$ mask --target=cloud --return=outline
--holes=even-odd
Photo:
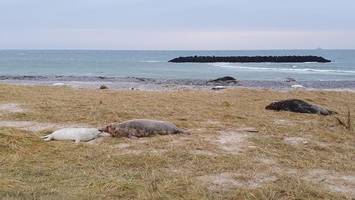
[[[168,0],[68,0],[53,1],[32,0],[0,0],[0,36],[1,48],[80,48],[101,49],[105,48],[116,49],[223,49],[292,48],[314,48],[318,46],[333,48],[355,48],[354,40],[355,24],[354,0],[299,0],[295,1],[287,0]]]
[[[244,30],[236,31],[152,31],[105,29],[57,29],[55,30],[49,30],[17,32],[0,32],[0,42],[3,48],[20,48],[57,49],[138,49],[147,49],[158,50],[170,49],[174,50],[205,49],[235,50],[240,49],[296,49],[315,48],[319,47],[326,48],[355,48],[355,32],[327,31],[276,30],[272,31],[266,30],[248,31]],[[13,38],[17,38],[14,42]]]

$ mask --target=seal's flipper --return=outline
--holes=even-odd
[[[177,135],[178,134],[191,135],[191,133],[189,129],[178,129]]]
[[[176,134],[186,134],[184,133],[188,132],[183,129],[177,129]]]
[[[48,135],[41,137],[41,139],[45,139],[49,137],[50,137],[51,133],[50,135]]]
[[[50,135],[44,137],[41,139],[45,139],[43,140],[47,142],[52,140],[54,138]]]

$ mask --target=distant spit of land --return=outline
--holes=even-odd
[[[178,63],[208,63],[219,62],[240,63],[260,63],[264,62],[279,63],[298,63],[311,62],[326,63],[331,62],[331,61],[319,56],[232,56],[226,57],[206,56],[192,56],[188,57],[181,57],[170,60],[169,62]]]

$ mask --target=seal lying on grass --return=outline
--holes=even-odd
[[[326,109],[319,106],[310,104],[302,100],[296,99],[288,99],[290,100],[286,100],[272,103],[266,107],[267,110],[286,111],[301,113],[317,114],[324,115],[328,115],[337,114],[337,112]]]
[[[99,130],[105,132],[106,132],[110,134],[114,137],[127,137],[132,138],[147,137],[153,135],[157,135],[155,134],[161,135],[178,134],[183,133],[183,130],[182,130],[178,128],[173,124],[169,122],[152,120],[144,119],[139,119],[135,120],[132,120],[121,123],[117,123],[111,124]]]
[[[79,143],[81,141],[89,141],[95,139],[99,137],[101,133],[102,132],[95,128],[64,128],[66,129],[61,129],[56,131],[49,135],[43,137],[41,138],[45,140],[43,141],[60,140],[68,140],[75,141],[75,143]]]

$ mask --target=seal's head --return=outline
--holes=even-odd
[[[270,110],[278,110],[278,106],[279,107],[277,103],[278,102],[274,102],[269,105],[265,107],[265,109]]]
[[[112,125],[109,125],[103,128],[100,128],[99,131],[102,132],[108,133],[112,135],[114,133],[114,129]]]

